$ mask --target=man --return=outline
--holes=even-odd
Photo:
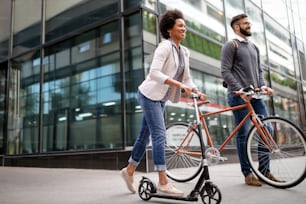
[[[248,96],[241,94],[243,88],[249,87],[251,85],[256,88],[260,88],[262,91],[271,96],[273,95],[273,90],[265,85],[262,68],[260,67],[259,52],[256,46],[248,40],[248,37],[252,35],[251,30],[251,24],[246,14],[239,14],[241,15],[234,16],[231,21],[231,26],[235,34],[234,39],[224,44],[222,48],[221,63],[221,73],[225,83],[227,84],[228,94],[228,104],[231,106],[235,106],[246,103],[244,101],[250,101],[256,113],[265,117],[267,117],[268,113],[263,99],[259,98],[251,98]],[[245,177],[245,183],[248,185],[257,186],[261,186],[261,182],[253,175],[252,171],[247,159],[246,152],[246,137],[249,130],[249,120],[238,132],[236,136],[238,157],[239,157],[242,172]],[[238,125],[248,112],[246,109],[233,111],[234,120],[236,125]],[[269,171],[269,167],[268,167],[266,172],[263,172],[269,179],[278,181]],[[269,158],[264,159],[268,160],[265,164],[266,168],[269,164]],[[265,169],[263,166],[258,169]]]

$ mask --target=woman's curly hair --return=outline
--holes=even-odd
[[[174,28],[173,27],[176,21],[176,19],[183,19],[184,21],[184,17],[182,13],[182,12],[176,9],[172,10],[169,10],[161,16],[160,24],[159,25],[160,31],[163,37],[163,38],[168,39],[170,38],[170,36],[168,32],[168,29]]]

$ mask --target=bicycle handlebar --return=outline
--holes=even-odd
[[[234,91],[235,94],[238,95],[254,96],[259,97],[265,95],[267,95],[267,92],[263,91],[259,88],[254,88],[251,84],[250,86],[245,88],[240,91]],[[190,96],[189,97],[194,100],[194,102],[190,104],[190,105],[195,106],[195,102],[197,100],[196,104],[199,106],[210,103],[210,101],[208,100],[202,101],[198,101],[200,98],[201,97],[197,94],[192,92]],[[183,89],[182,88],[182,93],[186,92]]]
[[[260,88],[254,88],[251,84],[251,86],[245,88],[240,91],[235,91],[233,92],[237,95],[255,96],[258,96],[259,97],[263,95],[267,95],[267,92],[262,91]]]
[[[190,96],[189,97],[193,99],[195,98],[196,99],[200,99],[200,96],[197,94],[193,92],[192,92]],[[185,93],[185,90],[183,89],[181,89],[181,93]]]

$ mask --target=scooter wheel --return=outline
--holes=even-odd
[[[221,193],[219,189],[215,184],[211,183],[206,183],[202,189],[201,190],[200,194],[203,204],[217,204],[221,203],[221,199],[222,199]]]
[[[138,192],[141,199],[146,201],[150,200],[152,196],[151,195],[152,193],[156,193],[156,188],[154,184],[147,178],[143,177],[141,181],[140,182],[138,189]]]

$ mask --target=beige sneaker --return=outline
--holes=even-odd
[[[175,186],[171,183],[169,181],[166,185],[162,185],[158,184],[157,190],[162,193],[171,194],[179,195],[183,195],[184,193],[185,192],[181,191],[174,187]]]
[[[249,174],[245,177],[245,182],[247,185],[256,186],[260,186],[263,184],[251,173]]]
[[[267,173],[265,176],[269,179],[276,182],[284,183],[285,181],[286,180],[282,180],[275,178],[273,174],[271,173]]]
[[[120,172],[121,176],[124,180],[128,188],[131,192],[135,194],[136,192],[136,190],[133,184],[133,176],[129,176],[127,170],[127,168],[123,168]]]

